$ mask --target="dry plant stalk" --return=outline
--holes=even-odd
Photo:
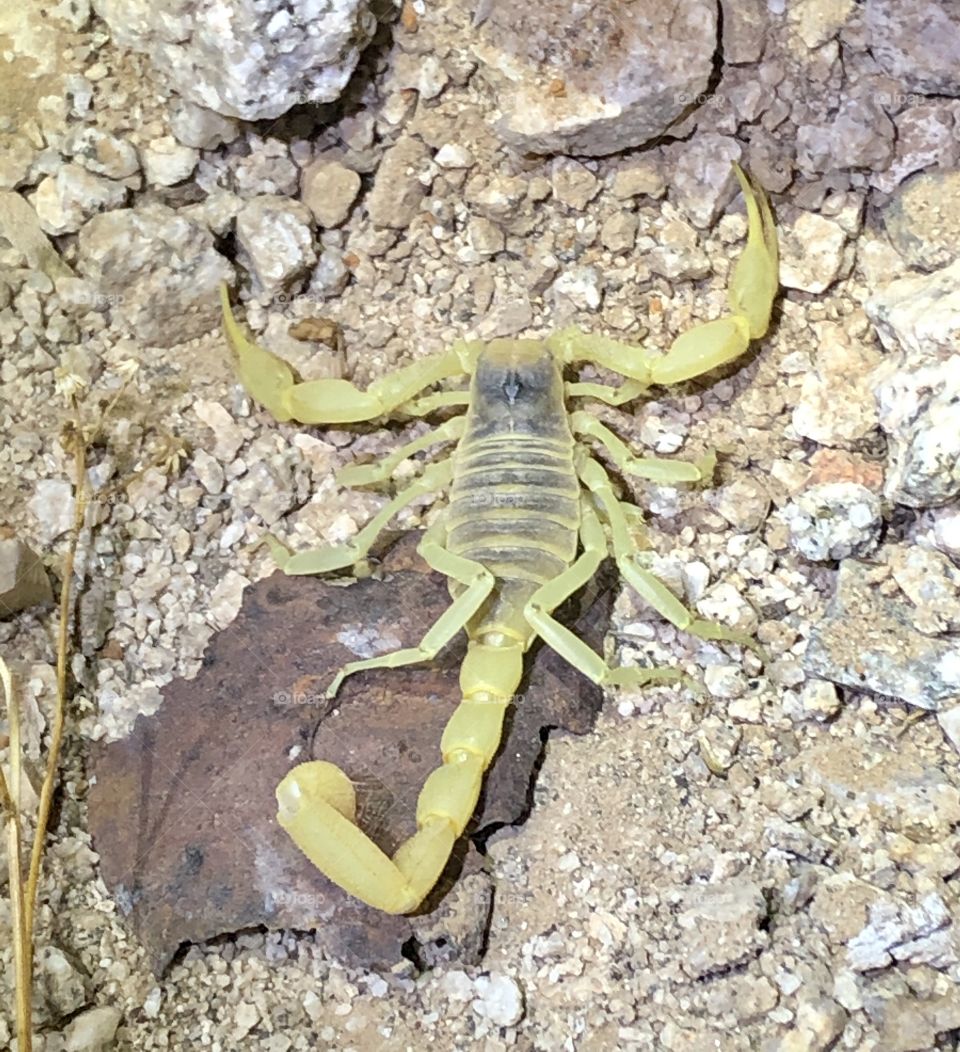
[[[8,862],[16,999],[16,1023],[18,1048],[30,1051],[32,1044],[32,945],[26,929],[24,911],[24,889],[21,861],[20,797],[21,777],[21,751],[19,705],[16,699],[9,668],[0,656],[0,676],[9,717],[9,735],[11,790],[0,767],[0,805],[3,809],[7,840]]]
[[[56,669],[56,698],[45,772],[40,792],[35,831],[31,847],[29,869],[24,877],[23,813],[21,808],[22,764],[20,709],[8,667],[0,657],[0,673],[9,717],[10,779],[9,785],[0,768],[0,807],[3,811],[8,847],[8,860],[16,992],[16,1026],[19,1052],[32,1052],[32,992],[35,914],[43,854],[57,779],[66,714],[71,589],[77,550],[84,524],[88,499],[86,474],[88,448],[100,432],[104,420],[113,408],[136,369],[135,362],[123,362],[118,368],[123,382],[93,425],[83,426],[78,396],[86,386],[86,380],[67,369],[61,369],[57,387],[68,399],[72,417],[61,440],[73,460],[74,486],[74,516],[63,569],[59,605]],[[169,450],[164,450],[163,458],[169,457]]]
[[[40,794],[36,827],[31,847],[29,871],[25,879],[22,866],[23,846],[21,822],[22,759],[19,706],[7,664],[0,657],[0,670],[9,718],[11,785],[7,784],[0,769],[0,799],[5,813],[8,847],[8,861],[16,993],[16,1026],[19,1052],[32,1052],[32,981],[34,952],[33,929],[42,857],[57,778],[67,703],[67,673],[71,588],[76,552],[84,521],[87,502],[86,485],[86,441],[79,426],[72,436],[70,447],[74,463],[74,517],[63,570],[60,595],[57,651],[56,700],[45,772]],[[71,395],[72,409],[79,420],[79,410],[75,397]]]

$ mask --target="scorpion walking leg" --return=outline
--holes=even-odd
[[[341,545],[333,545],[294,553],[269,533],[264,538],[278,567],[287,575],[300,575],[317,574],[347,567],[355,564],[364,558],[380,533],[397,512],[417,498],[441,489],[449,482],[452,472],[452,461],[447,460],[428,465],[421,477],[399,493],[385,505],[369,523],[362,528],[353,540]]]
[[[434,445],[458,440],[463,433],[467,419],[461,415],[453,418],[401,447],[382,459],[371,464],[361,465],[351,464],[346,466],[337,473],[336,479],[339,484],[349,487],[362,486],[384,481],[389,478],[400,463],[409,457]]]
[[[680,629],[705,640],[734,642],[753,650],[765,661],[766,657],[761,646],[750,635],[716,622],[699,618],[689,611],[655,575],[637,566],[634,557],[634,547],[630,539],[628,522],[622,506],[615,496],[608,478],[600,463],[584,457],[577,467],[580,477],[600,503],[611,530],[613,554],[622,575],[638,594],[665,618]]]
[[[355,790],[346,775],[333,764],[322,762],[303,763],[288,773],[277,788],[278,820],[306,856],[337,885],[366,903],[389,913],[406,913],[416,908],[434,885],[446,865],[455,842],[474,813],[484,773],[499,745],[503,715],[522,672],[522,648],[518,645],[503,651],[509,659],[493,665],[493,687],[499,689],[515,674],[515,681],[502,698],[480,688],[489,688],[484,647],[472,645],[461,672],[461,684],[470,680],[471,690],[452,715],[441,740],[442,765],[429,776],[419,796],[417,806],[417,833],[400,847],[391,859],[355,825],[356,807]],[[446,551],[428,532],[421,545],[422,554],[431,566],[467,587],[424,638],[420,647],[345,667],[334,683],[361,667],[395,664],[391,659],[407,654],[402,664],[424,659],[435,653],[465,625],[482,604],[495,583],[491,574],[481,565]]]
[[[567,397],[589,397],[600,401],[612,406],[619,406],[636,398],[647,390],[649,385],[639,380],[630,380],[618,386],[610,386],[592,382],[565,382],[565,393]]]
[[[418,547],[418,551],[431,568],[466,585],[466,590],[459,595],[426,633],[418,646],[401,649],[371,658],[350,662],[341,669],[330,685],[326,693],[328,697],[334,697],[345,677],[360,671],[378,668],[394,668],[432,660],[470,620],[492,591],[495,582],[492,574],[477,562],[448,552],[437,540],[439,530],[435,528],[427,531]]]
[[[600,563],[608,552],[602,526],[592,508],[584,499],[581,512],[581,541],[584,551],[571,566],[553,580],[545,584],[529,599],[524,612],[527,621],[547,644],[574,667],[594,682],[603,685],[640,685],[651,682],[672,682],[684,677],[677,669],[612,668],[582,640],[552,617],[552,611],[593,577]]]
[[[712,452],[694,462],[656,458],[638,458],[614,433],[588,412],[578,411],[570,415],[571,427],[575,434],[587,435],[597,440],[605,447],[619,470],[627,474],[634,475],[660,483],[701,482],[709,480],[712,476],[717,456]]]

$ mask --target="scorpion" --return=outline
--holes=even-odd
[[[778,249],[775,225],[766,193],[735,165],[747,212],[747,240],[728,286],[728,313],[679,335],[664,355],[569,327],[546,338],[462,341],[373,381],[364,391],[343,378],[297,382],[288,364],[250,341],[231,313],[226,286],[221,288],[225,332],[242,386],[278,420],[314,424],[350,424],[392,415],[422,417],[448,405],[467,408],[374,464],[346,466],[336,478],[349,487],[386,482],[404,459],[439,443],[457,443],[451,457],[430,463],[348,542],[294,553],[269,534],[265,539],[277,564],[285,574],[319,574],[360,565],[388,521],[410,502],[449,490],[448,504],[419,542],[418,553],[433,570],[448,577],[451,603],[415,646],[351,662],[339,670],[326,692],[332,699],[345,678],[365,669],[394,668],[431,660],[462,630],[469,643],[459,674],[460,700],[440,740],[441,763],[423,784],[416,806],[416,832],[390,857],[356,825],[356,789],[343,771],[325,760],[300,763],[277,786],[278,822],[313,865],[352,896],[388,914],[413,913],[436,884],[477,805],[486,770],[498,752],[504,720],[522,678],[524,654],[538,637],[594,683],[608,687],[681,679],[679,669],[611,667],[552,613],[591,579],[609,553],[623,577],[650,606],[679,629],[706,640],[729,641],[760,650],[748,634],[692,614],[659,579],[638,564],[630,532],[641,512],[619,499],[605,469],[580,439],[600,444],[620,472],[664,484],[702,482],[713,476],[713,455],[696,462],[638,457],[609,429],[584,410],[567,411],[567,399],[585,397],[616,407],[632,401],[652,386],[679,383],[733,361],[767,332],[778,283]],[[617,386],[563,379],[565,366],[591,362],[626,378]],[[424,392],[446,378],[469,377],[468,389]]]

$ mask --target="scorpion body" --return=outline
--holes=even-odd
[[[371,419],[397,411],[420,417],[441,406],[467,404],[467,410],[373,465],[348,466],[339,480],[354,485],[385,481],[402,460],[439,442],[457,442],[452,457],[428,464],[418,478],[401,491],[348,543],[295,554],[268,536],[273,556],[285,573],[313,575],[360,563],[387,522],[413,499],[447,489],[450,503],[424,535],[418,549],[429,566],[450,578],[451,605],[416,646],[349,663],[338,672],[327,693],[334,696],[344,678],[364,669],[396,667],[431,659],[462,630],[469,646],[460,671],[461,698],[440,741],[441,764],[427,779],[416,803],[417,832],[389,858],[356,824],[356,796],[349,778],[333,764],[315,760],[295,766],[277,787],[278,821],[321,872],[357,898],[389,913],[414,911],[437,882],[476,807],[484,774],[499,748],[504,717],[522,678],[524,653],[538,637],[596,683],[613,686],[679,679],[676,669],[612,668],[551,614],[590,579],[609,553],[628,583],[665,618],[696,636],[757,647],[746,633],[694,616],[655,576],[636,564],[632,534],[639,512],[618,498],[604,468],[582,440],[599,443],[621,472],[668,483],[705,481],[713,470],[712,456],[695,463],[638,457],[588,411],[567,411],[568,399],[585,396],[617,406],[636,398],[652,385],[679,382],[737,358],[766,331],[777,286],[777,241],[767,198],[736,168],[746,203],[749,228],[746,248],[734,271],[729,294],[730,313],[678,337],[664,356],[569,328],[545,339],[462,343],[373,382],[365,392],[342,379],[297,383],[288,365],[249,341],[234,321],[223,289],[224,324],[243,386],[280,420],[340,423]],[[628,377],[621,386],[564,381],[565,366],[588,360]],[[421,393],[451,375],[471,377],[468,392]]]

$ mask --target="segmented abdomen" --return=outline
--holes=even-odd
[[[481,438],[468,438],[457,448],[449,506],[446,514],[448,550],[484,564],[498,579],[530,581],[539,584],[550,580],[572,563],[577,551],[579,520],[579,483],[573,468],[572,441],[519,433],[499,434]]]

